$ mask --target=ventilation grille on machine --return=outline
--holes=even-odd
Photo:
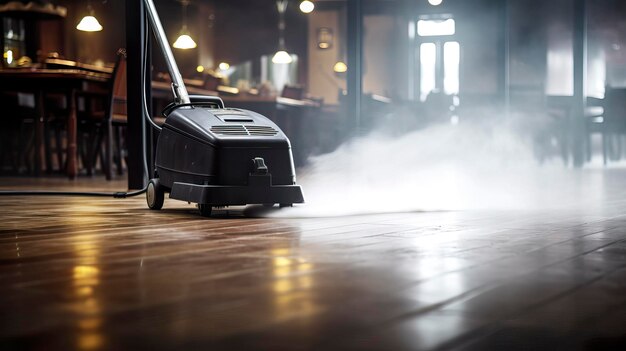
[[[273,128],[269,126],[264,126],[249,125],[245,126],[249,134],[255,136],[273,136],[275,135],[279,132]]]
[[[243,125],[216,125],[211,127],[211,131],[216,134],[231,136],[275,136],[278,132],[277,130],[269,126]]]

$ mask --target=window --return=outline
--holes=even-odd
[[[459,90],[459,75],[460,53],[460,47],[458,42],[454,41],[445,42],[443,48],[444,74],[443,85],[445,94],[452,95],[458,94]]]
[[[417,32],[419,36],[438,36],[455,35],[455,23],[454,19],[446,19],[444,20],[418,20],[417,25]]]
[[[435,43],[424,43],[420,45],[420,100],[424,101],[429,93],[436,88],[436,66],[437,56]]]

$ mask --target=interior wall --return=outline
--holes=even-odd
[[[319,11],[317,10],[309,14],[308,29],[308,50],[309,54],[308,69],[308,90],[311,95],[323,98],[326,104],[337,104],[340,90],[346,89],[345,74],[338,75],[334,73],[333,68],[335,63],[340,59],[344,59],[341,52],[343,38],[340,36],[341,14],[340,10],[329,10]],[[328,28],[332,30],[334,34],[334,42],[331,48],[322,50],[317,47],[317,30],[320,28]]]
[[[363,47],[363,92],[366,94],[374,94],[388,97],[394,95],[394,91],[398,88],[395,79],[395,72],[400,69],[404,69],[404,65],[398,65],[398,59],[395,44],[397,35],[395,21],[394,17],[390,15],[365,15],[363,23],[364,28]]]
[[[453,14],[456,21],[456,32],[461,47],[460,88],[460,94],[467,97],[479,95],[491,97],[498,94],[500,90],[498,83],[499,79],[498,65],[499,51],[498,42],[502,31],[499,24],[497,3],[493,1],[477,1],[470,4],[466,2],[458,3]]]

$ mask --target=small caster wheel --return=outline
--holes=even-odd
[[[284,204],[282,203],[278,206],[281,208],[289,207],[293,207],[293,204]]]
[[[151,210],[159,210],[163,207],[164,201],[164,192],[163,188],[160,184],[158,179],[150,179],[146,193],[146,198],[148,206]]]
[[[208,204],[198,204],[198,208],[201,216],[206,217],[210,217],[211,215],[212,210],[212,206]]]

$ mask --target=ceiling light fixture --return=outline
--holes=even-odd
[[[91,5],[90,1],[88,1],[87,6],[87,15],[83,17],[76,27],[79,31],[93,32],[102,31],[103,29],[102,25],[99,22],[94,15],[95,13]]]
[[[173,43],[173,47],[179,49],[192,49],[197,47],[197,45],[191,37],[189,32],[187,28],[186,19],[187,7],[189,4],[189,0],[180,0],[182,5],[183,13],[183,23],[181,31],[179,36],[175,42]]]
[[[279,14],[279,48],[272,58],[272,62],[276,64],[288,64],[292,62],[292,57],[288,53],[285,48],[284,32],[286,27],[285,20],[285,14],[288,3],[288,0],[277,0],[276,3]]]
[[[436,6],[440,5],[443,1],[444,0],[428,0],[429,4],[434,5],[432,6]]]
[[[300,3],[299,7],[301,11],[302,12],[306,14],[310,13],[314,10],[315,6],[313,2],[308,0],[305,0]]]

